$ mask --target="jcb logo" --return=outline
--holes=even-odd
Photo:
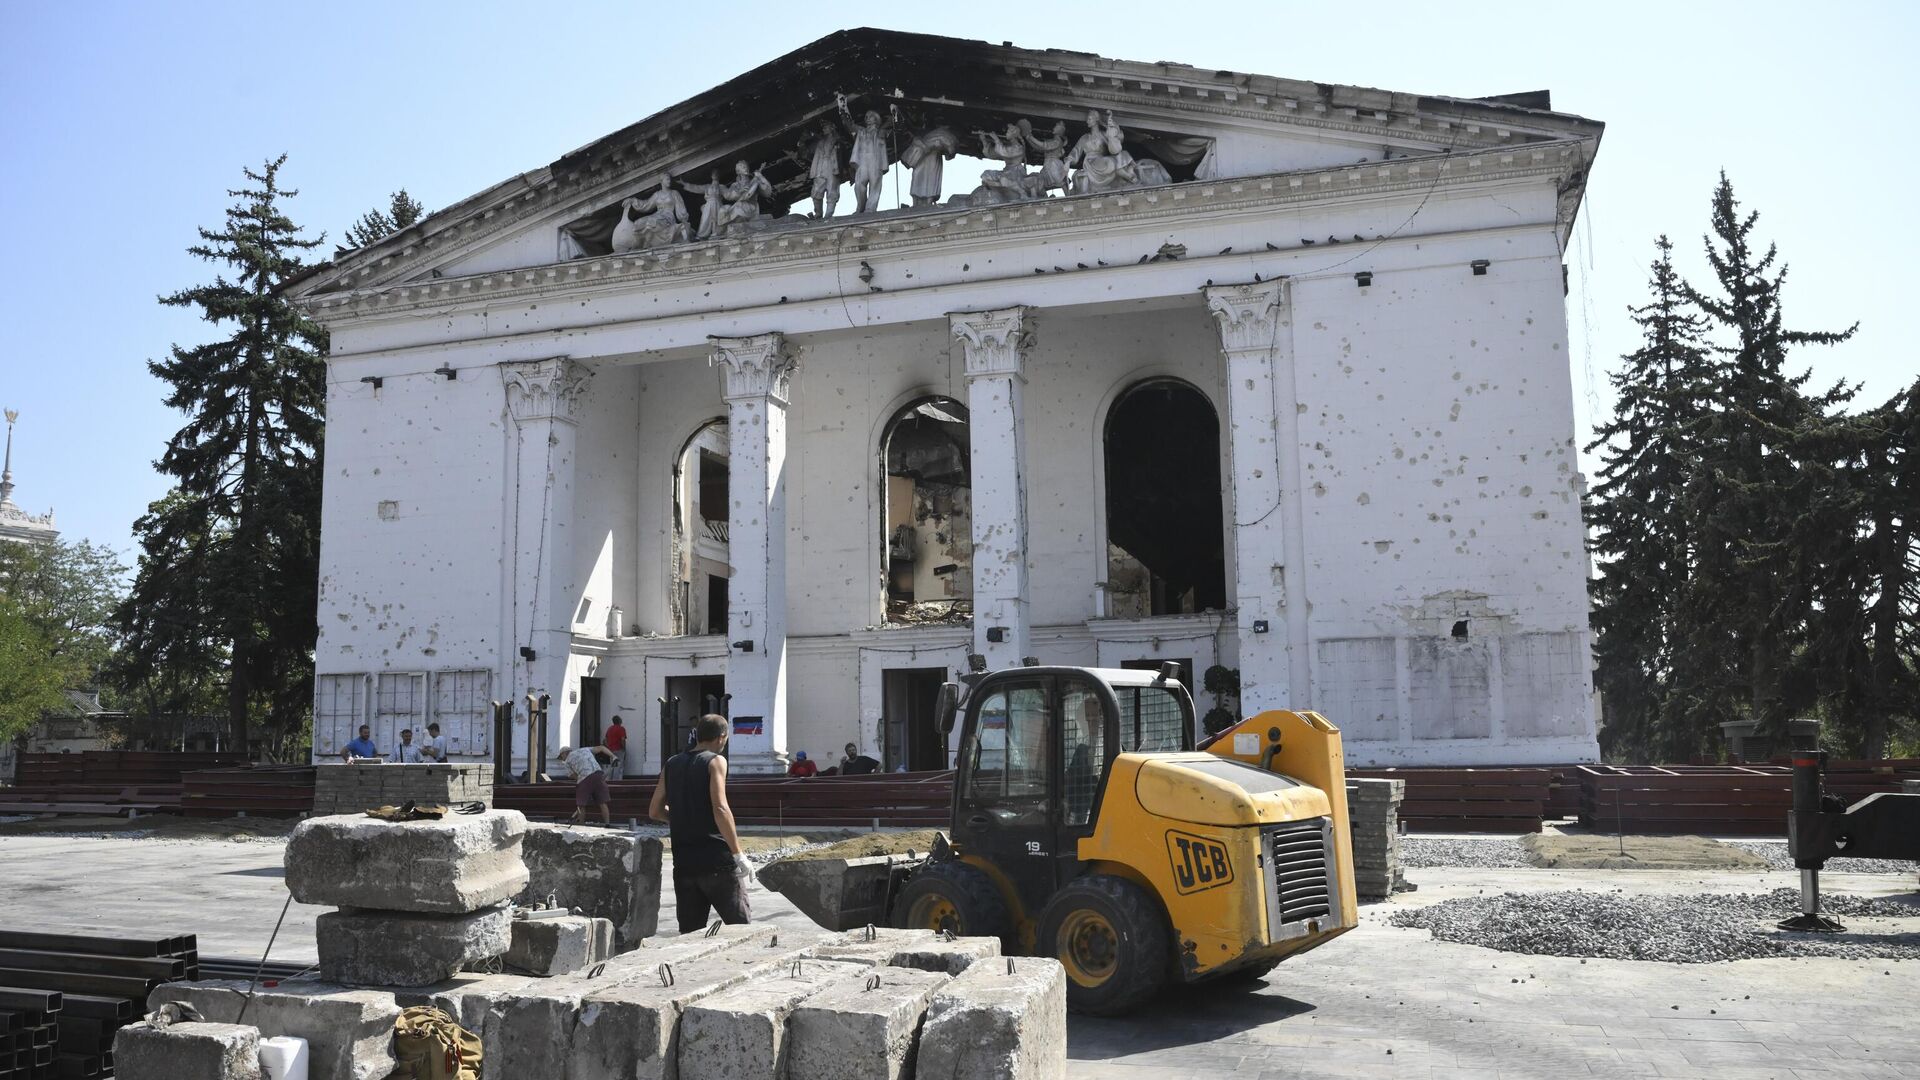
[[[1233,872],[1227,848],[1217,841],[1175,831],[1168,831],[1167,841],[1177,892],[1184,895],[1222,886],[1233,882]]]

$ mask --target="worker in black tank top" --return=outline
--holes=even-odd
[[[726,797],[727,760],[720,755],[729,736],[727,719],[709,714],[698,721],[694,734],[696,741],[692,748],[667,760],[650,805],[651,819],[669,824],[678,922],[681,934],[703,929],[712,910],[726,923],[747,923],[751,917],[746,887],[752,870],[742,854],[734,818]]]

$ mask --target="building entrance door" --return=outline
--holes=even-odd
[[[699,718],[708,713],[729,716],[728,698],[724,675],[697,675],[693,676],[673,676],[666,679],[666,696],[658,700],[660,715],[660,762],[685,750],[691,745],[690,739]]]
[[[934,713],[940,686],[945,679],[946,669],[942,667],[891,669],[883,671],[884,767],[889,773],[903,766],[910,771],[936,771],[948,768],[948,740],[935,728]]]
[[[601,720],[602,678],[583,676],[580,681],[578,708],[579,737],[576,746],[594,746],[601,742]]]

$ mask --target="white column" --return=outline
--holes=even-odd
[[[1291,375],[1291,337],[1284,280],[1256,284],[1209,287],[1203,291],[1218,325],[1226,367],[1232,514],[1234,533],[1234,594],[1239,642],[1242,713],[1249,716],[1274,708],[1307,709],[1304,582],[1298,553],[1289,550],[1288,528],[1299,507],[1293,472],[1297,465],[1295,406]]]
[[[573,612],[576,598],[572,550],[577,420],[590,372],[565,356],[540,361],[500,364],[508,410],[513,422],[511,498],[513,507],[510,561],[511,600],[502,657],[505,693],[511,697],[519,723],[525,725],[525,694],[550,694],[547,755],[571,740],[568,728],[562,724]],[[517,728],[515,769],[525,766],[525,726]]]
[[[728,406],[730,508],[727,690],[735,729],[728,756],[744,772],[779,772],[786,768],[786,547],[785,494],[786,418],[793,366],[782,335],[774,333],[747,338],[711,338],[710,364],[724,369],[724,397]]]
[[[1027,555],[1028,543],[1023,389],[1025,352],[1032,340],[1026,306],[949,315],[953,335],[964,344],[968,394],[972,495],[974,651],[985,657],[990,670],[1017,667],[1030,652]]]

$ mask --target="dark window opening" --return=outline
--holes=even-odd
[[[884,574],[882,584],[889,623],[963,621],[972,613],[972,550],[970,452],[967,409],[952,398],[932,397],[911,403],[894,416],[883,435],[881,449],[886,501],[883,522]]]
[[[1191,385],[1175,379],[1153,379],[1130,387],[1113,406],[1106,423],[1105,448],[1108,546],[1107,613],[1115,617],[1143,617],[1225,609],[1226,598],[1218,417],[1208,399]]]
[[[726,597],[724,585],[730,574],[728,427],[725,420],[716,418],[701,427],[683,446],[674,463],[674,509],[670,556],[674,586],[669,597],[671,631],[676,634],[724,633],[726,629]],[[722,586],[716,591],[713,581],[717,578]]]
[[[883,765],[889,773],[903,767],[911,771],[936,771],[948,768],[948,739],[937,730],[934,717],[940,686],[947,674],[943,667],[907,669],[890,669],[883,672]]]
[[[728,579],[718,575],[707,575],[706,632],[710,634],[723,634],[727,633],[728,609]]]
[[[1451,636],[1457,640],[1467,640],[1469,636],[1468,620],[1457,620],[1453,625],[1451,632]]]

